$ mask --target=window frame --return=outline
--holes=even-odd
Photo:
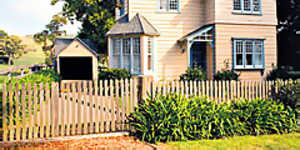
[[[260,39],[242,38],[232,38],[233,50],[233,69],[238,70],[256,69],[261,70],[265,69],[265,52],[264,45],[265,39]],[[251,41],[252,43],[252,65],[246,65],[246,41]],[[255,51],[256,46],[255,43],[257,41],[261,41],[261,51],[262,61],[261,59],[262,64],[260,65],[256,65],[255,56],[256,55],[258,54]],[[236,64],[237,58],[237,47],[236,43],[238,42],[242,42],[242,65],[238,65]]]
[[[244,0],[239,0],[240,2],[240,4],[241,10],[235,10],[234,7],[234,0],[233,0],[232,9],[232,13],[235,14],[251,15],[262,15],[262,0],[258,0],[259,4],[259,11],[254,11],[254,0],[249,0],[250,2],[250,10],[245,10],[244,5]]]
[[[121,17],[125,15],[126,14],[125,3],[126,0],[120,0],[120,2],[123,7],[121,8],[120,9],[120,15],[119,13],[120,17]]]
[[[137,37],[126,37],[122,38],[122,37],[111,38],[111,55],[110,66],[111,68],[114,60],[113,59],[115,49],[114,45],[115,45],[114,41],[118,41],[120,42],[119,47],[120,45],[119,62],[121,64],[117,65],[120,66],[117,68],[122,68],[127,70],[127,69],[124,63],[124,58],[123,58],[125,53],[124,48],[124,42],[125,40],[129,40],[129,50],[130,54],[129,55],[130,57],[129,64],[130,62],[129,67],[130,67],[128,71],[132,73],[132,74],[139,75],[141,74],[141,59],[140,59],[139,63],[139,68],[135,73],[134,66],[134,60],[133,60],[135,55],[134,52],[134,44],[133,42],[135,38],[139,38],[139,45],[140,51],[139,56],[140,58],[142,54],[141,51],[141,37],[139,36],[135,36]]]
[[[154,72],[154,37],[147,37],[147,49],[145,53],[145,58],[146,62],[145,60],[146,64],[145,67],[146,69],[144,70],[148,73],[146,74],[150,74]],[[149,62],[149,56],[151,56],[150,65]],[[150,69],[149,70],[149,65],[152,68]]]
[[[170,1],[172,0],[166,0],[166,6],[167,4],[166,9],[160,9],[161,7],[161,0],[156,1],[158,2],[158,12],[168,12],[173,13],[171,12],[176,13],[180,13],[180,0],[177,0],[177,9],[170,9]]]

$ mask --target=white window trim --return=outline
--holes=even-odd
[[[235,70],[239,70],[256,69],[264,69],[265,67],[265,54],[264,43],[265,39],[254,39],[238,38],[233,38],[233,67]],[[249,40],[253,42],[252,43],[253,45],[255,40],[259,40],[262,41],[262,65],[257,65],[255,64],[255,60],[253,60],[255,54],[254,53],[254,47],[252,47],[252,65],[246,65],[246,61],[245,63],[246,57],[245,59],[246,55],[245,53],[246,49],[245,45],[246,47],[245,41]],[[242,49],[243,55],[243,64],[241,65],[236,65],[236,59],[237,61],[236,54],[236,42],[238,41],[242,41],[243,45],[243,51]]]
[[[234,2],[233,0],[232,9],[232,13],[235,14],[250,15],[262,15],[262,0],[259,0],[259,4],[260,10],[258,11],[254,11],[253,8],[254,10],[253,0],[250,0],[250,8],[251,10],[249,11],[244,10],[244,0],[240,0],[241,4],[241,10],[234,10]]]
[[[181,10],[180,5],[180,0],[177,1],[178,8],[176,9],[178,10],[174,10],[169,8],[170,6],[170,0],[167,0],[167,4],[165,5],[167,5],[166,9],[160,9],[161,4],[160,6],[160,0],[157,0],[158,4],[158,12],[174,13],[180,13],[180,8]]]
[[[148,47],[149,49],[148,45],[149,47],[148,42],[148,38],[151,38],[149,37],[145,38],[144,39],[144,43],[148,43],[146,44],[144,44],[144,57],[143,55],[144,59],[143,57],[144,63],[144,74],[147,75],[153,75],[155,71],[155,45],[156,45],[155,42],[156,42],[155,37],[151,37],[152,39],[152,47],[151,51],[152,51],[151,57],[152,55],[151,60],[152,58],[151,63],[152,63],[151,66],[152,69],[150,70],[148,70]],[[145,46],[146,45],[148,46]]]
[[[120,56],[119,61],[120,59],[120,64],[119,68],[124,68],[125,70],[123,59],[123,39],[125,38],[112,38],[111,41],[110,48],[111,46],[111,50],[112,54],[111,52],[110,63],[110,67],[112,67],[113,61],[113,56],[112,58],[114,49],[113,43],[114,44],[113,42],[115,42],[115,39],[119,39],[120,41]],[[141,39],[142,41],[141,37],[129,37],[130,41],[130,70],[129,70],[132,74],[139,75],[141,74],[141,67],[142,67],[140,64],[140,71],[138,72],[134,72],[134,62],[133,58],[134,60],[133,51],[133,38],[140,38],[140,45],[139,43],[140,49],[141,47]],[[140,57],[142,53],[141,54],[142,49],[141,48],[140,51]],[[141,64],[141,61],[140,62]]]

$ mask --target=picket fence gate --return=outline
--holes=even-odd
[[[220,102],[228,102],[232,100],[244,98],[250,100],[257,98],[269,98],[271,92],[277,92],[280,86],[284,86],[294,81],[197,81],[155,81],[149,78],[133,78],[135,79],[97,81],[97,82],[88,81],[44,84],[27,84],[3,85],[2,106],[2,141],[21,141],[35,139],[41,139],[62,136],[79,135],[94,134],[107,132],[126,131],[131,131],[130,127],[128,123],[128,116],[141,99],[147,97],[154,97],[158,94],[166,94],[172,92],[188,96],[206,96],[213,100]]]
[[[2,137],[2,141],[19,141],[48,138],[62,136],[79,135],[94,134],[107,132],[126,131],[130,130],[127,119],[128,114],[130,113],[137,104],[137,80],[133,79],[127,80],[123,80],[90,82],[85,81],[81,82],[41,84],[38,85],[34,84],[21,85],[17,84],[13,85],[11,84],[3,86],[3,99],[2,103],[3,117],[2,126],[3,130]]]

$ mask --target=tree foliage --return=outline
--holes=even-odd
[[[57,36],[61,36],[65,34],[67,32],[63,30],[61,30],[61,27],[67,24],[67,19],[64,17],[58,14],[52,17],[52,19],[49,24],[46,25],[46,29],[41,32],[35,34],[34,37],[35,42],[36,42],[42,45],[42,48],[46,57],[45,63],[49,65],[52,65],[55,55],[54,47],[55,41]]]
[[[96,43],[100,53],[106,53],[107,49],[107,41],[105,35],[112,27],[114,24],[115,16],[114,12],[116,7],[119,7],[117,0],[52,0],[52,6],[60,2],[64,2],[63,10],[63,14],[69,21],[73,22],[74,20],[78,21],[82,23],[82,27],[80,31],[78,36],[81,38],[85,38],[90,39],[95,43]]]
[[[27,46],[22,44],[22,40],[17,36],[13,35],[8,35],[5,31],[1,30],[0,31],[0,54],[6,56],[8,56],[8,65],[10,66],[13,59],[19,58],[21,56],[28,51],[25,50],[26,47]]]
[[[296,53],[296,51],[300,48],[298,42],[300,38],[300,34],[297,34],[297,32],[300,32],[300,0],[277,0],[277,6],[278,28],[278,62],[280,66],[293,66],[295,70],[299,70],[300,68],[300,62]]]

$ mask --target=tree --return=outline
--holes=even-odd
[[[55,41],[57,37],[57,36],[61,36],[65,34],[66,32],[65,30],[61,30],[61,27],[67,24],[67,19],[64,17],[58,14],[52,17],[52,19],[49,24],[46,25],[46,29],[41,32],[35,34],[34,37],[35,42],[36,42],[42,45],[42,48],[46,57],[45,63],[49,65],[53,65],[53,61],[55,60],[55,50],[54,52]]]
[[[277,5],[278,27],[278,62],[280,66],[292,66],[296,67],[293,69],[297,69],[300,70],[300,62],[296,53],[296,51],[300,48],[298,42],[300,39],[300,35],[296,33],[300,31],[300,0],[277,0]]]
[[[5,32],[2,30],[0,30],[0,51],[1,55],[9,56],[8,57],[8,65],[10,68],[13,59],[19,58],[21,56],[26,52],[25,50],[26,46],[22,44],[22,40],[17,36],[12,35],[10,36]]]
[[[116,2],[119,0],[52,0],[52,6],[60,2],[64,2],[63,11],[63,15],[67,18],[72,22],[76,20],[82,23],[82,27],[80,31],[78,36],[81,38],[86,38],[90,39],[97,44],[100,53],[107,54],[107,41],[105,35],[112,27],[114,25],[115,15],[115,7],[123,7]]]

